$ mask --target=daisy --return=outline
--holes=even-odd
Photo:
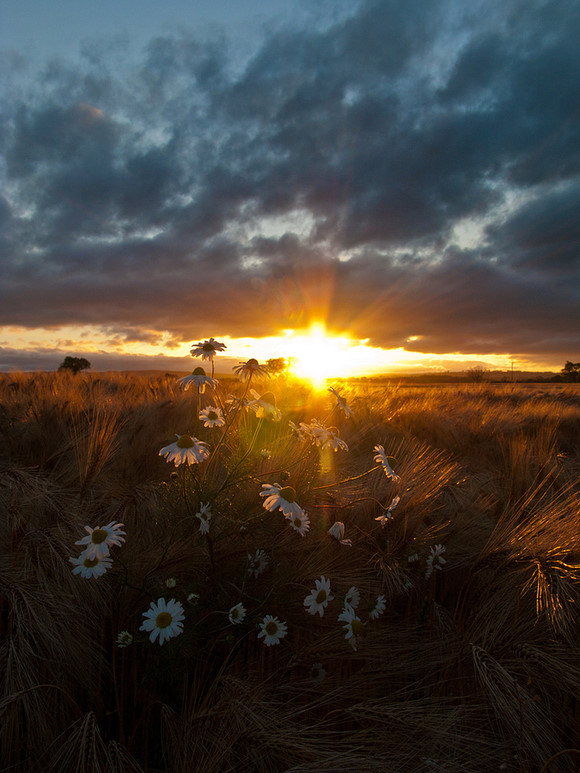
[[[210,521],[212,517],[211,507],[209,503],[203,504],[203,502],[200,506],[200,511],[196,513],[196,517],[200,520],[200,525],[199,530],[201,534],[209,534],[209,529]]]
[[[345,531],[345,527],[344,523],[340,522],[336,522],[328,529],[328,534],[337,540],[343,545],[352,546],[352,540],[348,539],[343,539]]]
[[[345,639],[349,641],[354,650],[356,650],[358,642],[365,634],[365,625],[356,614],[354,610],[350,607],[345,607],[338,619],[346,624],[342,627],[345,631]]]
[[[272,392],[268,392],[261,395],[253,389],[249,390],[255,399],[248,404],[255,412],[257,418],[262,418],[269,419],[275,422],[280,421],[282,416],[281,412],[276,406],[276,398]]]
[[[328,387],[329,391],[335,396],[337,403],[337,407],[343,411],[346,418],[350,418],[354,416],[354,413],[348,404],[345,398],[339,395],[339,394],[333,387]]]
[[[310,521],[306,513],[301,509],[300,512],[294,515],[288,520],[293,529],[303,536],[309,531],[310,527]]]
[[[272,484],[262,484],[263,491],[259,495],[265,498],[262,506],[267,510],[273,512],[276,508],[282,511],[285,517],[289,518],[303,510],[295,500],[296,496],[296,492],[294,488],[290,486],[283,487],[277,483]]]
[[[425,579],[430,579],[434,569],[441,571],[443,565],[447,562],[442,556],[446,549],[443,545],[437,544],[436,546],[430,548],[430,554],[427,559],[427,567],[425,575]]]
[[[238,624],[242,623],[246,615],[246,610],[242,603],[238,603],[237,605],[233,606],[230,610],[228,614],[229,619],[232,624]]]
[[[258,638],[264,637],[264,644],[268,646],[279,644],[281,638],[283,638],[287,633],[287,624],[270,615],[266,615],[260,624],[260,631],[258,634]]]
[[[233,371],[242,382],[248,381],[253,377],[269,377],[270,374],[266,366],[262,365],[254,358],[250,358],[247,362],[241,363],[237,366],[233,368]]]
[[[310,673],[311,678],[315,684],[320,684],[325,678],[327,674],[321,663],[316,663],[311,666]]]
[[[360,602],[360,594],[356,587],[352,586],[347,592],[344,599],[344,604],[345,608],[349,607],[349,608],[353,609],[357,608]]]
[[[140,629],[150,633],[149,639],[153,644],[158,636],[159,638],[159,644],[163,645],[165,641],[178,635],[183,631],[183,621],[185,616],[182,604],[174,599],[166,602],[164,598],[159,598],[157,603],[151,602],[150,609],[143,613],[145,620]]]
[[[310,432],[310,428],[305,424],[302,421],[298,427],[293,421],[289,421],[289,427],[294,434],[301,440],[303,440],[307,437],[311,438]]]
[[[217,341],[213,338],[208,339],[210,340],[203,341],[193,345],[190,353],[192,357],[200,357],[205,360],[212,361],[217,351],[220,352],[227,348],[225,344]]]
[[[375,518],[375,520],[380,522],[383,527],[387,520],[393,519],[393,511],[397,506],[400,501],[400,496],[396,495],[392,500],[388,510],[386,514],[384,513],[380,516]]]
[[[225,425],[225,421],[221,409],[218,407],[212,406],[208,406],[199,413],[199,419],[203,421],[205,427],[213,428],[214,427],[221,427]]]
[[[124,648],[132,644],[133,640],[133,636],[127,631],[126,630],[119,632],[117,638],[116,643],[119,648]]]
[[[248,553],[248,575],[252,575],[256,578],[265,571],[269,564],[269,558],[265,551],[261,549],[257,549],[254,556]]]
[[[186,599],[188,603],[192,605],[193,606],[197,606],[198,603],[200,598],[200,595],[194,592],[190,592],[192,593],[189,593]]]
[[[379,463],[383,466],[386,477],[391,479],[395,482],[400,482],[400,477],[396,475],[391,466],[394,462],[393,457],[387,457],[387,456],[382,445],[376,445],[373,450],[377,453],[373,458],[375,462]]]
[[[311,592],[304,600],[304,604],[308,613],[313,615],[317,613],[322,617],[325,609],[330,601],[334,598],[330,591],[330,580],[321,575],[320,580],[315,580],[315,587]]]
[[[70,557],[69,561],[74,565],[73,574],[79,574],[83,577],[88,579],[94,577],[100,577],[112,566],[112,560],[107,557],[99,558],[96,554],[92,558],[87,556],[88,548],[77,558]]]
[[[177,583],[177,581],[175,577],[170,577],[165,580],[165,585],[168,589],[172,589],[176,587]]]
[[[119,546],[125,541],[122,535],[127,534],[120,529],[124,524],[113,521],[105,526],[92,529],[88,526],[84,528],[89,534],[74,544],[79,545],[87,545],[82,557],[90,559],[97,557],[100,561],[109,555],[109,549],[111,545]]]
[[[374,603],[371,603],[369,611],[369,619],[373,620],[378,619],[379,616],[383,614],[386,608],[386,601],[384,595],[379,595]]]
[[[159,455],[165,457],[167,462],[174,461],[175,466],[185,463],[190,464],[200,463],[209,457],[210,453],[207,444],[188,434],[176,435],[177,441],[163,448],[159,451]]]
[[[336,452],[338,449],[348,451],[348,446],[337,434],[330,429],[322,425],[317,419],[313,419],[310,425],[301,423],[300,427],[305,435],[309,436],[314,443],[322,449],[329,448]]]
[[[177,379],[177,383],[181,386],[184,391],[188,390],[192,383],[199,389],[200,394],[204,393],[207,385],[214,390],[218,385],[218,381],[215,379],[205,375],[205,371],[201,366],[193,370],[192,374],[181,378]]]

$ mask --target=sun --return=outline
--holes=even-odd
[[[349,350],[353,345],[352,339],[345,335],[338,336],[328,333],[323,322],[314,322],[306,332],[296,334],[293,330],[288,337],[290,357],[292,363],[291,370],[295,376],[309,380],[315,389],[324,389],[327,381],[332,378],[352,376],[352,364],[349,360]]]

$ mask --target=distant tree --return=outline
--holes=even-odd
[[[482,366],[476,366],[467,370],[470,381],[476,383],[480,383],[484,381],[487,372]]]
[[[283,357],[277,358],[271,358],[266,361],[266,366],[270,374],[275,375],[281,375],[286,373],[289,367],[289,361]]]
[[[87,359],[69,356],[67,356],[59,367],[59,371],[63,370],[67,370],[72,372],[72,373],[76,374],[83,370],[90,369],[91,365]]]
[[[574,363],[570,361],[567,361],[564,367],[561,371],[562,376],[564,381],[571,382],[576,382],[580,381],[580,362]]]

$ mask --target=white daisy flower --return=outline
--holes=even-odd
[[[346,418],[350,418],[354,416],[354,413],[348,404],[345,398],[339,395],[339,394],[333,387],[328,387],[329,391],[335,396],[337,403],[337,407],[342,410]]]
[[[236,375],[242,382],[247,381],[254,377],[269,377],[270,374],[266,366],[262,365],[254,358],[250,358],[247,362],[242,362],[237,366],[232,369]]]
[[[400,477],[396,475],[391,466],[389,459],[393,459],[393,457],[387,457],[383,445],[376,445],[373,449],[377,454],[373,457],[374,461],[383,466],[386,477],[392,479],[395,483],[400,481]]]
[[[172,589],[176,587],[177,583],[177,581],[175,577],[170,577],[165,580],[165,585],[168,589]]]
[[[321,663],[316,663],[311,666],[310,673],[311,678],[315,684],[320,684],[326,677],[327,673]]]
[[[345,608],[349,607],[352,609],[356,609],[360,602],[360,594],[356,587],[352,586],[347,592],[345,596],[344,601]]]
[[[315,580],[315,587],[311,592],[304,600],[304,604],[308,613],[313,615],[317,613],[322,617],[325,609],[330,601],[334,598],[330,591],[330,580],[321,575],[320,580]]]
[[[380,522],[383,527],[387,521],[393,518],[393,511],[397,506],[400,501],[400,496],[396,495],[393,499],[389,507],[388,511],[380,516],[375,518],[376,521]]]
[[[249,390],[255,399],[248,404],[255,412],[257,418],[263,418],[276,422],[280,421],[282,416],[281,412],[276,406],[276,398],[272,392],[268,392],[261,395],[253,389]]]
[[[218,381],[215,379],[206,375],[205,371],[201,366],[193,370],[192,374],[181,378],[177,379],[177,383],[181,386],[184,391],[187,391],[190,387],[192,383],[199,389],[200,394],[204,393],[207,385],[214,390],[218,385]]]
[[[263,507],[272,513],[275,509],[281,510],[286,517],[289,518],[303,510],[295,500],[296,498],[296,492],[294,488],[290,486],[283,487],[277,483],[272,484],[262,484],[263,491],[259,495],[264,498]]]
[[[260,631],[258,634],[258,638],[264,638],[264,643],[268,646],[279,644],[281,638],[287,635],[287,624],[270,615],[266,615],[259,625]]]
[[[309,531],[310,527],[310,521],[305,511],[301,510],[299,512],[292,515],[288,520],[293,529],[303,536]]]
[[[177,435],[177,441],[163,448],[159,451],[159,455],[165,457],[167,462],[173,461],[176,467],[184,463],[189,464],[201,463],[209,457],[210,453],[207,444],[188,434]]]
[[[192,593],[189,593],[186,599],[189,604],[193,606],[195,606],[199,603],[200,595],[194,592],[190,592]]]
[[[378,619],[379,616],[383,614],[386,609],[386,601],[384,595],[379,595],[374,603],[371,603],[369,611],[369,619],[373,620]]]
[[[237,605],[233,606],[230,610],[228,614],[229,621],[233,624],[241,624],[246,616],[246,610],[242,603],[238,603]]]
[[[315,444],[322,449],[328,448],[335,451],[340,450],[348,451],[348,446],[343,440],[339,438],[338,434],[334,432],[320,423],[317,419],[313,419],[309,426],[302,422],[300,428],[304,435],[310,437]]]
[[[257,549],[254,556],[248,553],[248,574],[256,578],[265,571],[269,564],[269,558],[266,552],[261,549]]]
[[[190,353],[192,357],[200,357],[205,360],[211,361],[217,352],[221,352],[227,348],[225,344],[217,341],[213,338],[208,339],[210,340],[203,341],[193,345]]]
[[[328,534],[337,540],[343,545],[352,546],[352,540],[348,539],[344,539],[345,527],[344,523],[340,522],[335,522],[328,530]]]
[[[304,440],[306,436],[310,437],[310,432],[303,429],[309,426],[302,423],[298,426],[293,421],[289,421],[288,423],[291,430],[300,440]]]
[[[442,556],[446,549],[442,544],[438,544],[435,546],[430,548],[430,554],[427,559],[427,567],[425,575],[425,579],[430,579],[434,569],[441,571],[444,564],[446,564],[446,560]]]
[[[107,556],[100,558],[96,555],[89,557],[85,549],[78,558],[69,557],[69,561],[74,565],[73,574],[79,574],[83,577],[88,579],[94,577],[101,577],[112,565],[112,560]]]
[[[118,637],[117,635],[116,643],[119,648],[124,648],[131,645],[133,641],[133,637],[128,631],[124,630],[124,631],[119,632]]]
[[[199,530],[201,534],[208,534],[212,515],[211,507],[209,503],[203,504],[203,502],[200,506],[200,511],[196,513],[196,517],[200,520],[200,525]]]
[[[159,644],[163,645],[165,641],[178,635],[183,631],[183,621],[185,616],[182,604],[174,599],[166,602],[164,598],[159,598],[157,603],[151,601],[150,609],[143,613],[145,620],[140,629],[150,633],[149,639],[153,644],[158,636],[159,638]]]
[[[346,624],[342,627],[345,631],[345,639],[349,641],[354,650],[356,650],[358,642],[365,634],[365,625],[356,614],[355,610],[349,606],[346,606],[342,612],[338,619]]]
[[[212,406],[208,406],[199,413],[199,419],[203,421],[206,428],[221,427],[225,425],[225,420],[222,412],[219,407]]]
[[[125,541],[123,537],[126,533],[120,529],[122,529],[123,524],[113,521],[105,526],[93,529],[88,526],[84,528],[89,534],[74,544],[79,545],[85,545],[84,558],[92,559],[96,557],[100,560],[109,555],[109,550],[110,546],[120,546]]]

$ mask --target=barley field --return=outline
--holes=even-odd
[[[580,769],[580,659],[578,619],[580,588],[580,385],[424,385],[334,382],[335,393],[281,378],[218,379],[219,384],[180,384],[173,375],[59,373],[0,374],[0,771],[31,772],[266,773],[291,772],[566,773]]]

